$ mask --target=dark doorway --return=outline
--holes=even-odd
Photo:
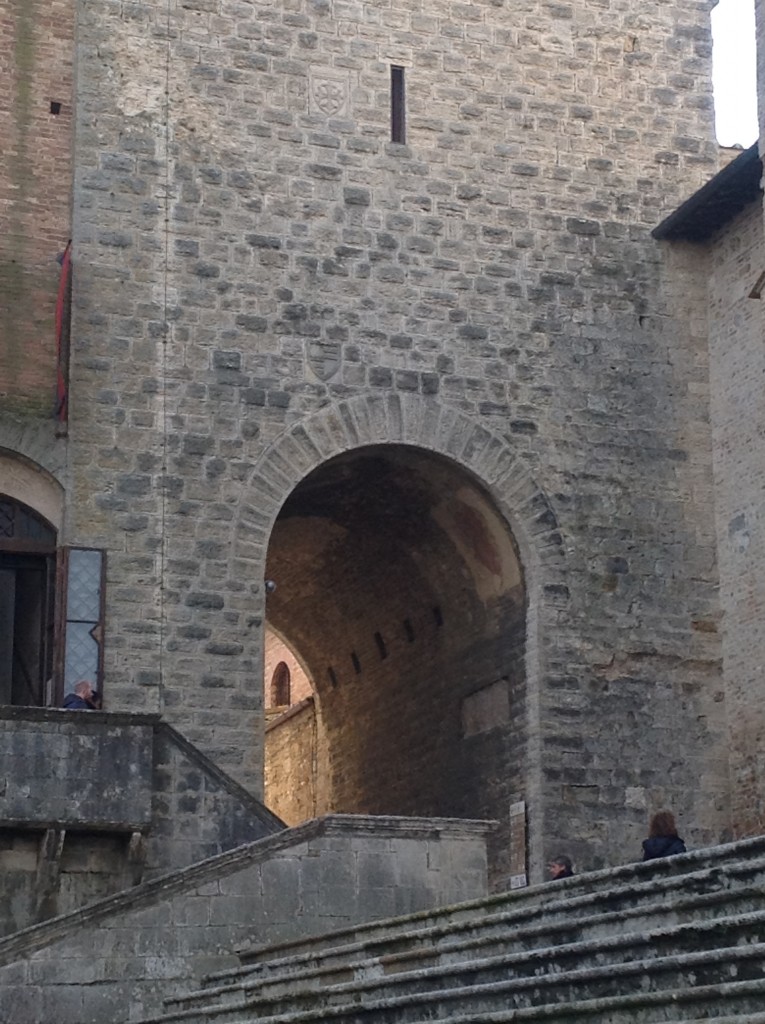
[[[27,506],[6,496],[0,496],[0,703],[33,706],[43,706],[52,702],[53,696],[51,686],[53,655],[53,609],[54,601],[56,532],[50,524]]]
[[[391,445],[354,451],[325,463],[301,482],[282,507],[270,538],[267,575],[278,583],[268,605],[269,625],[292,642],[315,682],[319,745],[315,760],[327,768],[317,776],[316,811],[499,819],[496,872],[505,869],[509,808],[525,791],[526,742],[525,671],[526,600],[522,569],[508,525],[485,489],[454,462],[423,450]],[[307,759],[284,752],[284,771]]]

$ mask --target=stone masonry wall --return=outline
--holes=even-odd
[[[267,725],[265,743],[265,798],[267,805],[289,825],[295,825],[310,818],[326,813],[331,809],[330,791],[326,769],[326,746],[319,731],[314,700],[309,698]],[[325,771],[318,770],[321,764]]]
[[[0,69],[4,84],[0,99],[0,396],[4,413],[53,415],[56,378],[55,305],[60,271],[56,259],[70,238],[72,169],[74,4],[69,0],[8,0],[0,6]]]
[[[716,839],[727,822],[719,674],[712,504],[710,446],[695,325],[675,318],[674,283],[649,232],[658,221],[714,172],[708,2],[605,5],[595,0],[567,3],[375,3],[304,0],[243,5],[227,0],[118,6],[94,0],[79,5],[75,319],[77,366],[73,388],[74,504],[68,539],[109,548],[108,698],[112,705],[159,709],[256,793],[262,785],[263,578],[269,527],[292,487],[324,458],[367,441],[410,440],[473,467],[516,533],[529,586],[529,761],[533,859],[541,871],[544,844],[570,843],[591,866],[630,855],[656,802],[682,807],[693,837]],[[407,144],[389,143],[390,65],[407,68]]]
[[[85,1021],[120,1022],[139,1019],[161,1009],[161,999],[189,987],[204,974],[239,964],[234,949],[248,943],[272,943],[316,935],[330,929],[443,906],[486,895],[485,823],[351,818],[323,819],[260,843],[133,890],[95,907],[0,944],[0,1017],[16,1024],[81,1024]]]
[[[147,839],[147,877],[153,877],[167,870],[188,865],[282,829],[283,822],[238,785],[175,731],[162,724],[155,733],[153,776],[152,829]]]
[[[709,298],[711,405],[714,436],[717,530],[720,567],[721,602],[725,610],[723,647],[727,692],[732,780],[732,824],[735,836],[762,832],[765,825],[765,718],[762,713],[763,619],[765,612],[765,586],[762,569],[765,558],[765,525],[762,502],[765,466],[760,440],[765,426],[765,401],[761,388],[765,365],[762,340],[765,335],[764,299],[750,296],[759,275],[765,270],[765,246],[761,203],[753,203],[716,237],[710,245],[710,277]]]

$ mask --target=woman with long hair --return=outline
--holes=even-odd
[[[686,852],[686,848],[682,839],[678,836],[674,816],[670,811],[664,810],[654,814],[651,820],[649,830],[649,836],[642,844],[644,861],[652,859],[670,856]]]

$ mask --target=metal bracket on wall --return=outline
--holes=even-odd
[[[38,851],[35,885],[35,920],[42,921],[57,914],[58,893],[62,854],[67,830],[57,829],[46,829],[42,835]]]
[[[147,851],[145,837],[143,833],[139,831],[134,831],[131,835],[128,847],[127,862],[128,866],[129,884],[133,886],[140,884],[143,878]]]
[[[748,295],[749,298],[757,299],[761,298],[765,289],[765,270],[758,277],[754,285]]]

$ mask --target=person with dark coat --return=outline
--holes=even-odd
[[[100,706],[100,699],[91,682],[87,680],[81,680],[74,685],[73,692],[66,695],[61,706],[63,709],[74,710],[97,710]]]
[[[573,877],[574,873],[571,859],[565,855],[560,855],[551,860],[548,866],[548,870],[551,880],[557,880],[562,878]]]
[[[642,842],[643,854],[643,861],[670,856],[686,852],[686,848],[682,839],[678,836],[675,821],[671,811],[660,811],[654,815],[650,822],[649,837]]]

